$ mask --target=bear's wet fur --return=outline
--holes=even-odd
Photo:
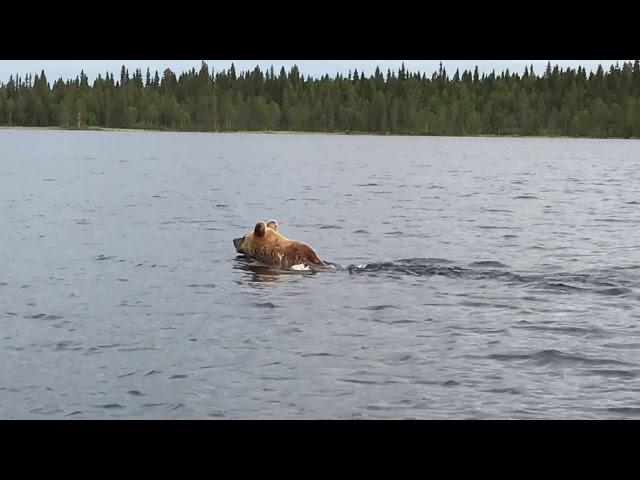
[[[274,220],[257,223],[253,231],[248,233],[242,237],[233,240],[236,251],[271,266],[277,267],[283,270],[290,270],[293,265],[303,265],[311,267],[323,267],[328,265],[319,258],[314,249],[307,244],[286,238],[278,232],[278,222]]]

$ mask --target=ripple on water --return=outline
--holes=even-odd
[[[300,355],[304,358],[309,357],[326,357],[335,356],[335,355],[330,353],[324,352],[320,352],[316,353],[307,353]],[[276,364],[280,364],[280,362],[275,362],[274,365]]]
[[[585,372],[586,373],[607,378],[633,379],[637,378],[640,375],[638,370],[603,369],[592,369]]]
[[[64,319],[64,317],[62,316],[52,314],[40,313],[39,314],[29,315],[28,315],[23,318],[32,319],[36,319],[45,320],[49,321],[54,320]]]
[[[538,282],[531,285],[531,289],[535,291],[544,291],[552,293],[563,294],[572,293],[583,292],[587,291],[587,289],[579,287],[568,285],[564,283],[558,282]]]
[[[559,335],[570,335],[599,338],[607,338],[611,337],[615,334],[613,333],[598,327],[560,326],[556,326],[532,324],[521,325],[517,324],[511,328],[525,330],[545,332],[550,332]]]
[[[487,392],[491,393],[506,394],[504,393],[511,395],[521,395],[522,393],[519,389],[513,388],[495,388],[486,390]]]
[[[631,417],[640,417],[640,407],[610,407],[605,410],[612,413],[620,414],[624,416]]]
[[[280,306],[274,303],[270,302],[255,302],[251,304],[256,307],[268,309],[276,309],[281,308]]]
[[[595,292],[601,295],[614,296],[618,296],[625,295],[632,292],[633,291],[629,288],[618,287],[615,287],[611,288],[603,289],[599,290],[595,290]]]
[[[444,382],[441,385],[445,387],[453,387],[462,385],[460,383],[460,382],[453,380],[448,380]]]
[[[503,362],[518,361],[531,361],[537,365],[542,366],[563,366],[586,365],[632,365],[626,362],[613,359],[601,358],[593,358],[578,354],[570,354],[554,349],[548,349],[529,353],[489,354],[486,358]]]
[[[96,405],[95,406],[96,408],[100,408],[110,410],[117,410],[124,409],[125,407],[117,403],[108,403],[110,404]]]
[[[509,268],[509,266],[498,261],[493,261],[489,260],[487,261],[476,261],[469,264],[469,266],[474,267],[482,267],[503,268]]]
[[[383,305],[375,305],[364,307],[363,308],[364,310],[377,311],[392,309],[397,309],[401,308],[395,305],[385,304]]]

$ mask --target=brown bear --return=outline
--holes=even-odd
[[[252,231],[241,237],[233,240],[236,251],[271,266],[278,267],[283,270],[288,270],[292,267],[301,265],[303,269],[314,267],[320,267],[327,266],[327,263],[321,260],[310,245],[286,238],[278,232],[278,223],[274,219],[267,222],[259,222]]]

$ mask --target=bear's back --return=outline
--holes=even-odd
[[[295,265],[301,264],[322,266],[326,264],[321,260],[310,246],[304,243],[293,241],[291,241],[284,251],[284,255],[282,261],[283,268],[288,269]]]

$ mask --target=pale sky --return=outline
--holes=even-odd
[[[17,74],[24,78],[26,73],[34,74],[44,70],[48,80],[51,84],[60,77],[64,79],[75,78],[83,70],[91,82],[100,74],[104,75],[108,70],[117,79],[123,64],[129,70],[130,76],[139,67],[145,75],[148,66],[152,76],[157,69],[161,76],[164,69],[169,68],[178,75],[193,68],[199,70],[202,60],[0,60],[0,82],[8,82],[10,75]],[[288,71],[294,65],[298,65],[300,72],[305,76],[318,77],[328,73],[331,78],[339,72],[345,75],[355,69],[370,76],[378,65],[385,76],[388,68],[397,72],[403,60],[220,60],[205,60],[209,67],[217,71],[227,69],[234,63],[237,71],[253,70],[257,64],[264,73],[272,64],[277,74],[282,66]],[[495,70],[497,74],[508,68],[510,72],[523,73],[525,66],[533,65],[535,73],[542,74],[547,64],[548,60],[441,60],[450,77],[455,73],[457,67],[461,73],[466,69],[471,71],[477,65],[481,74]],[[588,71],[595,71],[600,63],[606,71],[617,60],[550,60],[553,66],[558,65],[563,68],[583,66]],[[407,70],[424,72],[429,76],[438,69],[440,60],[404,60],[405,66]],[[625,61],[619,60],[620,65]]]

